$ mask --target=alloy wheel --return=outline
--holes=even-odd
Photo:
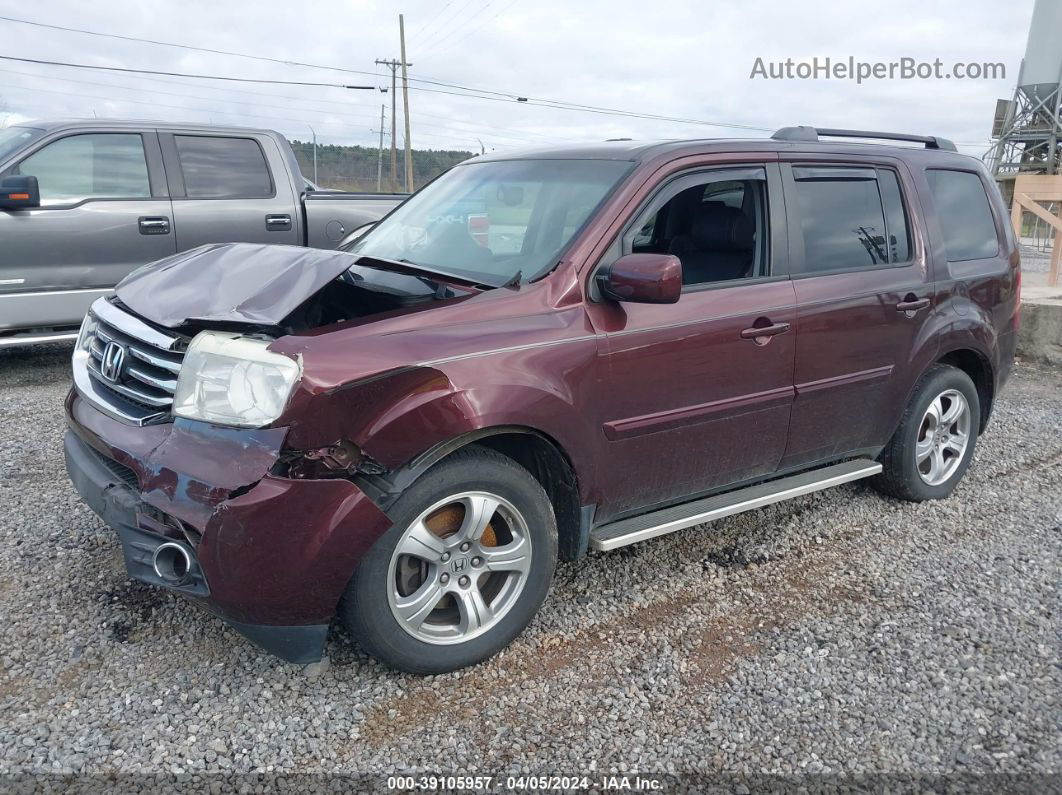
[[[463,643],[490,630],[513,608],[526,584],[532,561],[532,542],[526,520],[512,504],[500,496],[486,492],[462,492],[436,502],[419,515],[403,534],[391,558],[388,576],[388,600],[393,615],[403,629],[418,640],[435,644]]]
[[[938,486],[952,477],[962,461],[970,441],[971,412],[966,397],[957,390],[949,389],[937,396],[930,404],[920,424],[915,448],[916,466],[920,476],[927,485]]]

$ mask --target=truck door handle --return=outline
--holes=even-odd
[[[170,222],[168,217],[160,216],[144,216],[138,218],[138,222],[139,230],[142,235],[153,235],[168,234],[170,231]]]
[[[787,332],[791,327],[790,323],[780,323],[770,324],[766,319],[762,319],[769,324],[760,326],[755,326],[742,330],[740,333],[741,339],[752,340],[758,345],[764,345],[768,343],[771,337]]]
[[[265,223],[267,231],[289,231],[292,227],[291,216],[288,214],[267,214],[265,217]]]
[[[930,298],[917,298],[913,293],[909,293],[904,299],[896,305],[896,311],[905,312],[911,315],[920,310],[929,307],[930,303]]]

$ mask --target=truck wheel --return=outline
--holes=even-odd
[[[506,647],[529,623],[548,593],[557,560],[557,529],[553,508],[540,484],[513,460],[486,448],[468,447],[437,464],[400,496],[389,513],[394,525],[370,549],[355,573],[338,610],[341,618],[363,648],[381,660],[406,672],[429,674],[449,672],[481,661]]]
[[[925,373],[917,386],[898,428],[880,456],[884,471],[870,481],[878,490],[887,495],[914,502],[948,497],[970,464],[977,439],[980,420],[979,398],[974,384],[966,373],[952,366],[936,365]]]

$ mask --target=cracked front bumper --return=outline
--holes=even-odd
[[[283,441],[283,431],[242,431],[186,422],[137,429],[106,416],[73,394],[67,400],[68,428],[64,443],[68,473],[81,498],[119,535],[128,572],[133,579],[175,591],[203,605],[257,644],[289,662],[304,663],[320,660],[328,627],[340,599],[363,554],[389,526],[389,520],[356,485],[344,479],[294,480],[268,474]],[[151,564],[156,547],[167,542],[182,545],[191,555],[189,575],[179,585],[162,579]]]

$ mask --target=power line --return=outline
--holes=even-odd
[[[252,83],[341,88],[359,90],[377,90],[377,86],[364,86],[308,81],[293,81],[258,78],[246,78],[173,72],[157,70],[147,70],[122,67],[82,64],[0,55],[0,59],[16,61],[41,65],[49,65],[73,68],[84,68],[107,71],[140,74],[150,74],[188,78],[218,80],[245,83]]]
[[[55,89],[35,88],[20,86],[7,86],[9,90],[36,93],[45,93],[115,102],[121,102],[158,108],[172,109],[211,115],[229,116],[242,119],[251,118],[285,122],[293,124],[305,124],[307,119],[264,114],[256,114],[243,111],[231,112],[210,108],[201,108],[109,96],[88,94],[81,92],[68,92]],[[473,135],[473,130],[455,130],[442,125],[424,123],[422,126],[430,129],[443,130],[446,134],[434,133],[421,133],[425,137],[445,140],[455,143]],[[313,119],[313,124],[338,127],[348,130],[361,130],[360,125],[325,119]],[[527,144],[527,140],[504,135],[496,135],[493,137]],[[71,80],[73,82],[108,87],[108,84]],[[189,95],[171,94],[175,96],[185,96],[193,99],[198,98]],[[368,118],[361,114],[349,114],[364,118]],[[225,100],[206,100],[221,102]],[[124,88],[111,85],[112,88]],[[280,106],[262,106],[266,107],[282,107]],[[0,70],[7,73],[11,70]]]
[[[585,110],[606,115],[612,115],[688,124],[702,125],[754,131],[769,131],[771,129],[746,125],[691,119],[682,119],[655,114],[644,114],[621,109],[605,108],[560,100],[525,97],[515,93],[475,88],[447,81],[411,77],[408,81],[455,89],[476,94],[490,95],[529,104],[538,104],[545,107],[556,107]],[[0,16],[0,20],[90,35],[238,57],[287,65],[374,76],[379,76],[372,72],[268,57],[230,51],[121,35],[55,25],[5,16]],[[4,58],[35,63],[43,63],[139,73],[246,82],[337,87],[333,84],[298,81],[287,81],[241,78],[232,78],[130,69],[126,68],[68,64],[0,56]],[[467,3],[450,19],[455,19],[467,7]],[[346,88],[369,88],[358,86],[340,86]],[[452,93],[445,91],[436,91],[443,94]]]
[[[64,82],[132,91],[149,91],[154,94],[194,99],[212,103],[236,104],[316,114],[335,114],[375,120],[375,114],[356,113],[350,110],[349,102],[323,99],[315,99],[250,91],[246,89],[200,85],[200,89],[240,93],[252,96],[311,104],[334,106],[329,108],[284,106],[255,101],[238,100],[227,97],[210,97],[161,90],[133,85],[64,78]],[[534,143],[536,138],[551,141],[566,140],[561,137],[542,134],[529,130],[520,130],[483,123],[474,123],[430,113],[418,113],[421,117],[448,122],[444,125],[425,123],[426,128],[449,129],[458,133],[455,138],[484,129],[497,130],[496,138]],[[163,84],[167,86],[181,85],[180,82],[138,75],[121,75],[117,77]],[[4,73],[44,80],[48,77],[42,74],[8,69],[0,69]],[[117,97],[109,97],[113,102],[132,101]],[[474,128],[472,131],[460,129],[458,125]],[[220,112],[210,108],[209,112]]]
[[[519,0],[512,0],[492,15],[479,23],[465,30],[464,34],[457,39],[441,49],[433,48],[432,52],[419,56],[421,57],[437,57],[438,55],[451,49],[465,40],[474,32],[480,28],[486,23],[489,23],[514,6]]]
[[[428,52],[437,51],[444,43],[455,35],[465,33],[470,28],[466,27],[462,28],[460,25],[455,27],[427,48]],[[461,23],[468,27],[476,17],[484,13],[494,4],[495,0],[487,0],[489,1]]]
[[[431,24],[435,22],[435,20],[441,18],[454,0],[448,0],[435,15],[426,17],[425,22],[419,26],[417,30],[413,35],[414,38],[418,36]]]
[[[434,30],[430,32],[423,42],[419,45],[427,47],[429,42],[439,36],[442,30],[446,28],[451,23],[458,19],[467,7],[471,4],[472,0],[466,0],[464,4],[459,7],[449,19],[445,21],[441,24],[436,26]]]

